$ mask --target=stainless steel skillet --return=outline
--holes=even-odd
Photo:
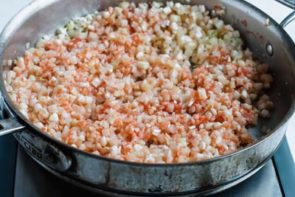
[[[275,79],[270,94],[275,104],[275,109],[270,120],[263,122],[256,128],[251,131],[258,141],[252,145],[231,154],[204,161],[180,164],[148,164],[134,163],[109,159],[89,154],[73,148],[54,139],[41,132],[22,116],[10,100],[5,88],[2,73],[0,77],[0,87],[5,103],[3,107],[6,119],[0,121],[1,128],[0,135],[13,132],[19,142],[25,149],[29,155],[45,168],[54,174],[68,181],[95,191],[105,191],[126,194],[149,195],[175,195],[195,193],[200,194],[217,192],[232,186],[240,182],[253,174],[262,167],[265,162],[270,158],[280,143],[284,135],[288,120],[294,112],[295,88],[295,45],[280,25],[273,21],[270,17],[251,5],[243,1],[223,0],[191,0],[189,4],[204,4],[212,10],[216,5],[223,5],[226,9],[224,20],[239,30],[248,46],[260,60],[269,64]],[[48,34],[73,17],[82,15],[117,4],[120,0],[39,0],[30,4],[15,16],[9,23],[0,37],[0,60],[12,59],[24,53],[26,42],[34,43],[44,34]],[[271,129],[268,133],[263,133],[260,126],[264,125]],[[0,73],[10,68],[6,64],[1,64]],[[187,4],[189,1],[181,1]],[[265,21],[269,20],[269,24]]]

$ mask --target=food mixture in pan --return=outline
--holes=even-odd
[[[210,13],[202,4],[193,6],[170,2],[166,4],[154,3],[150,5],[143,3],[137,4],[124,2],[117,7],[113,7],[71,21],[62,28],[58,29],[55,36],[45,36],[32,48],[28,48],[24,56],[7,63],[14,66],[12,70],[5,73],[5,78],[7,90],[12,100],[24,116],[42,131],[67,144],[87,152],[111,158],[136,162],[155,163],[176,163],[202,160],[230,153],[253,142],[247,128],[255,125],[259,116],[268,118],[273,104],[264,92],[271,86],[272,76],[267,73],[268,66],[253,60],[251,50],[243,48],[239,32],[216,16],[224,11],[220,9]]]

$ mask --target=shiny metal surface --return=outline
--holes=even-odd
[[[22,130],[24,127],[23,125],[18,122],[15,118],[10,118],[8,119],[0,120],[0,126],[2,130],[1,132],[0,130],[0,136],[5,135],[12,133],[16,131]]]
[[[295,20],[295,11],[294,11],[286,17],[280,24],[282,27],[285,27],[290,23]]]
[[[43,168],[37,164],[27,156],[22,148],[19,148],[17,152],[17,159],[15,177],[17,177],[14,184],[14,197],[59,197],[70,196],[72,193],[76,196],[83,196],[92,197],[99,196],[122,197],[130,196],[127,194],[122,194],[106,192],[89,186],[76,180],[69,179],[60,175],[55,171],[48,170],[52,172],[45,172]],[[234,187],[216,195],[211,196],[214,197],[238,197],[242,196],[259,197],[263,196],[272,197],[282,197],[284,192],[280,187],[280,181],[276,175],[275,166],[272,160],[269,160],[263,168],[253,176],[242,183]],[[72,184],[65,183],[63,179],[67,179]],[[186,197],[194,197],[197,195],[183,195]],[[54,173],[55,175],[51,175],[50,173]]]
[[[232,187],[237,185],[252,176],[262,168],[268,163],[269,163],[269,158],[267,158],[267,159],[254,169],[241,177],[236,178],[238,179],[233,180],[228,183],[221,185],[217,187],[208,188],[206,189],[207,190],[194,192],[195,191],[184,193],[172,194],[173,196],[178,195],[176,196],[181,196],[192,197],[196,195],[213,195]],[[38,163],[45,169],[54,175],[62,180],[63,180],[78,187],[94,193],[102,194],[110,196],[126,197],[130,195],[127,193],[118,193],[111,191],[103,190],[99,188],[89,186],[89,184],[73,179],[70,178],[62,174],[47,167],[47,166],[35,159],[34,160]],[[278,192],[278,188],[276,188],[275,191]],[[167,196],[171,196],[168,193]],[[270,177],[273,178],[275,177]],[[161,195],[163,194],[158,194]]]
[[[293,0],[275,0],[291,8],[295,9],[295,1]]]
[[[10,111],[4,100],[1,97],[1,93],[0,95],[0,118],[1,116],[0,123],[0,136],[6,135],[21,130],[25,128],[25,126],[20,123],[14,116],[11,110]]]
[[[190,4],[201,3],[212,9],[217,4],[226,7],[225,21],[231,24],[240,31],[248,47],[252,50],[255,57],[269,64],[275,79],[270,95],[276,106],[270,119],[261,121],[257,127],[249,129],[258,142],[234,153],[204,161],[181,164],[141,164],[114,160],[88,154],[64,144],[42,133],[27,120],[21,114],[14,106],[8,96],[3,83],[3,76],[0,74],[0,88],[6,102],[16,117],[26,128],[16,134],[33,145],[28,148],[21,143],[34,159],[59,173],[70,180],[78,180],[93,188],[120,193],[147,195],[152,195],[195,193],[202,193],[211,192],[242,177],[256,169],[271,156],[278,146],[285,133],[287,122],[294,110],[295,88],[295,46],[284,30],[275,22],[259,10],[243,1],[219,0],[221,1],[191,0]],[[51,32],[71,18],[113,5],[117,4],[120,0],[40,0],[32,3],[18,14],[8,25],[0,37],[0,61],[11,59],[23,54],[26,42],[35,43],[40,36]],[[38,155],[45,159],[43,148],[45,144],[59,152],[61,156],[56,158],[56,163],[40,159]],[[273,55],[269,56],[266,51],[267,44],[271,44],[273,48]],[[271,130],[267,133],[261,132],[262,125]],[[11,69],[6,65],[2,65],[0,71]],[[36,145],[35,153],[30,149]],[[267,26],[265,22],[268,18],[270,22]]]
[[[14,135],[20,144],[21,145],[25,148],[27,153],[31,156],[44,164],[52,169],[62,172],[67,171],[70,167],[72,163],[72,161],[69,156],[68,156],[60,150],[53,145],[48,143],[40,138],[39,136],[33,135],[32,136],[31,132],[30,132],[25,131],[14,134]]]

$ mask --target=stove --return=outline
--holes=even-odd
[[[0,137],[0,197],[59,197],[72,195],[77,196],[114,196],[114,194],[110,194],[103,192],[99,194],[95,194],[65,182],[45,170],[26,154],[23,149],[19,146],[14,137],[12,135]],[[258,197],[265,196],[270,197],[295,196],[295,164],[293,158],[295,155],[295,135],[292,131],[295,126],[295,115],[289,125],[287,136],[283,141],[281,145],[273,157],[266,163],[264,167],[251,177],[234,187],[218,194],[212,196],[225,197],[236,197],[245,196]],[[295,0],[282,0],[272,1],[262,0],[258,1],[254,0],[247,0],[254,4],[272,16],[277,14],[275,19],[279,22],[295,9]],[[0,32],[2,27],[16,11],[31,0],[24,0],[20,1],[16,0],[0,0]],[[290,25],[287,29],[291,36],[295,36],[295,23]],[[3,16],[7,18],[3,23]],[[279,1],[288,7],[278,3]],[[13,13],[10,9],[14,9]]]

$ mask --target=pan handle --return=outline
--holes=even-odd
[[[289,23],[291,23],[294,19],[295,21],[295,10],[293,11],[285,18],[284,19],[280,24],[284,29]]]
[[[13,114],[2,97],[0,97],[0,118],[1,116],[0,125],[0,136],[6,135],[12,133],[19,131],[25,128],[25,126],[21,124]]]
[[[18,122],[18,121],[15,117],[11,117],[7,119],[4,119],[0,120],[0,136],[6,135],[14,132],[19,131],[25,128],[25,126],[24,126]]]
[[[16,132],[13,136],[15,136],[19,143],[32,158],[46,166],[58,171],[62,172],[67,171],[71,167],[72,163],[72,159],[66,154],[53,144],[49,142],[27,130],[25,126],[20,123],[15,117],[5,102],[3,98],[0,97],[0,117],[4,119],[0,119],[0,136]],[[18,133],[17,131],[22,131]]]

